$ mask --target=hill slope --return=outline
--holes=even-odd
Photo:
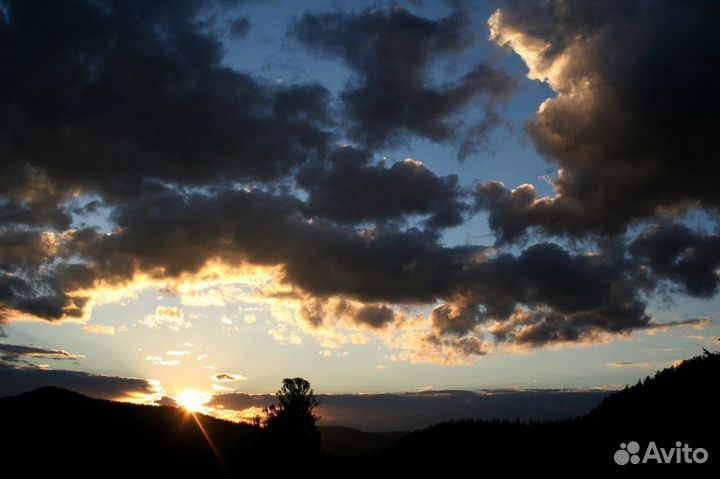
[[[531,476],[555,477],[559,476],[610,477],[620,476],[719,477],[720,429],[717,379],[720,375],[720,354],[707,354],[683,362],[679,366],[666,369],[634,386],[610,395],[595,409],[583,417],[561,421],[522,423],[518,422],[465,420],[442,423],[408,435],[383,454],[384,461],[392,470],[403,471],[410,465],[422,474],[479,474],[490,471],[493,476]],[[641,444],[640,459],[651,440],[659,447],[670,449],[679,441],[694,448],[701,447],[709,451],[709,459],[703,464],[660,464],[654,463],[617,465],[613,458],[620,445],[634,440]],[[429,459],[415,466],[416,457],[429,458],[447,458],[444,461]]]
[[[406,435],[406,432],[366,432],[353,428],[337,426],[318,426],[322,440],[321,450],[333,456],[353,456],[374,453],[393,445]]]

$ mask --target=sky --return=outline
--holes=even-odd
[[[0,112],[0,394],[15,394],[50,382],[98,397],[158,404],[194,403],[221,417],[244,417],[237,398],[266,399],[286,377],[306,377],[319,394],[370,395],[438,390],[609,390],[717,345],[720,248],[715,134],[718,130],[718,4],[711,2],[441,2],[281,1],[73,2],[0,2]]]

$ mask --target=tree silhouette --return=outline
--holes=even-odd
[[[315,423],[321,418],[312,412],[320,403],[315,397],[308,381],[302,378],[285,378],[281,388],[276,394],[279,404],[270,406],[263,409],[264,417],[257,419],[256,423],[263,427],[272,446],[282,449],[285,454],[305,454],[317,452],[320,445],[320,435]]]

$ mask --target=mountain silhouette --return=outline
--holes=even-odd
[[[416,477],[421,476],[504,477],[718,477],[718,406],[716,386],[720,371],[720,354],[707,353],[661,371],[605,398],[600,405],[583,417],[541,422],[462,420],[441,423],[412,433],[367,433],[350,428],[320,427],[323,452],[302,458],[270,446],[259,427],[238,424],[171,407],[137,405],[89,398],[61,388],[45,387],[22,395],[0,399],[3,416],[1,441],[3,477],[99,477],[240,477],[273,476]],[[640,456],[651,441],[668,451],[678,442],[708,451],[705,463],[646,463],[617,465],[614,453],[635,440],[641,447]]]
[[[255,428],[185,411],[174,407],[139,405],[94,399],[57,387],[45,387],[17,396],[0,399],[0,409],[3,413],[2,451],[4,458],[1,468],[12,476],[52,477],[57,476],[177,476],[196,477],[201,475],[222,476],[225,470],[243,461],[252,461],[261,442]],[[215,446],[225,465],[218,458],[205,437],[203,428],[209,437],[214,438]]]

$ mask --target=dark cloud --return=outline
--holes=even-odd
[[[0,363],[0,397],[20,394],[29,391],[45,386],[54,386],[68,389],[94,398],[117,399],[125,398],[132,395],[140,396],[153,394],[155,392],[152,384],[145,380],[141,379],[99,375],[76,371],[60,370],[54,370],[28,366],[18,367]]]
[[[366,325],[375,328],[380,328],[393,321],[395,314],[393,309],[385,305],[376,306],[374,305],[365,305],[355,312],[354,319],[357,323]]]
[[[179,407],[179,405],[175,399],[171,397],[167,396],[162,396],[161,398],[155,401],[155,404],[159,406],[174,407]]]
[[[52,235],[38,231],[18,230],[0,227],[0,270],[11,270],[22,268],[37,267],[50,260],[54,254],[53,245],[54,239]]]
[[[434,84],[429,78],[428,69],[437,58],[458,53],[472,45],[474,41],[468,14],[460,10],[444,18],[432,20],[416,16],[399,6],[372,8],[357,14],[331,13],[318,15],[306,13],[289,29],[290,34],[309,47],[324,54],[342,59],[356,74],[341,94],[347,117],[352,123],[348,133],[353,138],[372,148],[384,146],[410,133],[440,142],[456,139],[458,135],[456,114],[475,100],[484,105],[488,118],[493,118],[492,105],[494,100],[508,96],[515,89],[511,78],[488,64],[478,64],[462,77],[441,85]],[[485,131],[476,129],[472,133],[477,136]]]
[[[720,75],[720,31],[715,27],[720,18],[720,5],[713,1],[684,2],[647,0],[623,4],[580,1],[514,2],[502,8],[489,20],[495,42],[514,48],[528,62],[531,78],[545,80],[559,95],[545,102],[526,128],[539,150],[562,170],[554,183],[557,197],[534,202],[534,191],[525,186],[513,192],[499,191],[497,185],[486,185],[479,190],[480,206],[490,211],[493,225],[505,239],[512,239],[529,227],[538,227],[550,234],[620,233],[631,220],[695,206],[710,208],[720,207],[720,194],[715,181],[719,174],[714,133],[720,128],[717,112],[720,108],[720,93],[714,80]]]
[[[212,257],[232,264],[283,265],[283,280],[300,291],[295,299],[303,300],[302,317],[317,327],[329,316],[357,325],[378,329],[402,320],[392,305],[446,303],[431,312],[433,331],[425,340],[428,345],[451,349],[465,356],[485,354],[484,335],[489,333],[498,341],[536,346],[556,342],[593,341],[607,334],[624,334],[657,326],[647,313],[644,294],[653,290],[655,284],[647,279],[642,266],[648,265],[673,281],[687,282],[693,274],[712,272],[715,265],[696,258],[716,258],[715,238],[699,240],[686,231],[685,248],[674,249],[674,256],[657,256],[650,232],[635,242],[630,259],[622,242],[616,242],[591,253],[573,253],[549,242],[532,245],[517,255],[471,246],[443,247],[436,232],[412,229],[372,228],[362,231],[318,219],[310,220],[303,215],[304,204],[295,197],[243,189],[217,190],[211,193],[185,193],[166,187],[116,207],[111,217],[118,227],[111,235],[84,228],[68,235],[59,248],[58,258],[83,258],[85,263],[58,263],[27,281],[17,276],[6,276],[0,284],[4,305],[51,320],[66,314],[79,316],[87,299],[69,292],[91,288],[100,280],[107,284],[124,283],[140,272],[161,278],[196,272]],[[700,290],[687,288],[692,295],[713,289]],[[661,269],[666,262],[675,269]]]
[[[224,373],[219,373],[214,375],[213,375],[211,379],[218,382],[233,382],[246,379],[244,376],[236,374]]]
[[[611,391],[511,390],[490,390],[485,392],[457,391],[432,391],[417,393],[316,395],[322,404],[316,410],[321,417],[320,426],[336,425],[356,428],[366,431],[406,431],[419,429],[435,423],[463,418],[499,419],[514,420],[519,417],[522,421],[559,419],[584,414],[597,405]],[[215,395],[208,406],[234,410],[241,410],[253,407],[265,407],[277,399],[270,395],[252,395],[241,393]]]
[[[235,19],[228,22],[229,31],[230,35],[233,39],[237,39],[244,38],[247,34],[251,28],[251,24],[248,18],[243,17],[239,17]]]
[[[541,227],[544,233],[552,235],[572,234],[580,235],[593,227],[595,218],[581,215],[574,209],[567,204],[548,198],[538,198],[535,187],[529,184],[523,184],[512,190],[508,190],[502,182],[496,181],[491,181],[476,185],[474,192],[475,206],[478,211],[485,211],[489,212],[488,221],[490,226],[496,234],[498,243],[513,241],[523,236],[529,226],[536,226]]]
[[[571,254],[555,244],[542,243],[530,247],[517,256],[503,254],[466,266],[456,284],[449,304],[438,306],[431,315],[434,328],[441,334],[460,337],[491,321],[497,322],[492,331],[497,340],[538,345],[553,342],[591,340],[601,333],[623,333],[647,327],[651,323],[641,296],[641,285],[635,281],[624,260],[609,254]]]
[[[38,198],[27,201],[23,201],[13,198],[0,198],[0,225],[27,225],[33,227],[46,225],[53,228],[60,229],[67,229],[71,223],[71,216],[62,205],[56,203],[62,199],[55,197],[45,198]],[[6,190],[5,194],[12,195],[21,193]],[[32,187],[26,183],[25,186]]]
[[[629,247],[629,251],[634,257],[650,267],[656,278],[668,280],[681,286],[683,291],[687,294],[699,297],[713,297],[718,291],[718,268],[720,268],[720,236],[713,234],[705,234],[693,231],[686,226],[678,224],[672,225],[662,225],[647,229],[635,239]]]
[[[463,223],[463,214],[468,208],[462,200],[462,194],[456,175],[439,177],[420,163],[412,160],[397,162],[388,167],[384,163],[372,164],[369,152],[348,147],[336,151],[324,162],[316,162],[301,169],[297,179],[299,186],[308,191],[306,214],[313,216],[322,216],[344,224],[355,224],[365,222],[383,222],[402,220],[411,215],[425,216],[427,225],[432,228],[455,226]]]
[[[477,326],[478,320],[480,313],[478,304],[463,304],[443,304],[433,309],[430,315],[430,319],[433,326],[441,335],[456,336],[463,336]]]
[[[322,326],[330,315],[351,325],[380,330],[403,323],[402,306],[440,304],[429,317],[433,328],[422,344],[471,356],[488,352],[486,339],[532,346],[567,341],[589,341],[604,335],[661,327],[646,313],[646,299],[663,281],[679,286],[681,293],[708,298],[717,293],[720,244],[716,235],[695,232],[683,226],[659,226],[645,231],[627,247],[619,236],[600,242],[593,253],[578,253],[544,241],[514,255],[479,246],[445,246],[440,229],[461,224],[469,210],[456,176],[439,176],[417,162],[375,163],[369,150],[329,147],[336,126],[328,109],[329,92],[319,84],[272,85],[224,66],[221,39],[228,25],[215,26],[214,5],[186,0],[167,5],[135,1],[52,3],[7,1],[0,25],[0,166],[0,323],[19,313],[51,320],[83,316],[91,302],[86,292],[99,285],[123,285],[142,273],[161,280],[199,271],[211,258],[235,264],[281,266],[282,278],[302,305],[301,316],[312,325]],[[637,2],[619,9],[603,3],[529,3],[509,5],[490,20],[494,38],[525,55],[533,77],[546,79],[559,96],[545,103],[527,129],[542,152],[561,167],[555,198],[540,198],[529,184],[510,190],[496,181],[477,185],[474,209],[486,211],[500,243],[517,239],[533,226],[549,234],[619,233],[632,219],[693,206],[718,207],[712,132],[717,131],[716,52],[716,5]],[[310,48],[345,61],[355,74],[341,95],[350,123],[350,136],[372,147],[385,146],[410,134],[441,142],[459,139],[459,130],[470,128],[474,135],[461,140],[461,155],[482,147],[483,135],[501,121],[491,107],[513,89],[509,78],[488,64],[473,65],[468,73],[447,84],[434,84],[430,73],[436,59],[457,54],[474,44],[468,15],[462,11],[431,21],[394,6],[347,14],[305,15],[291,25],[290,33]],[[456,114],[475,101],[485,110],[480,125],[458,125]],[[72,215],[95,214],[110,210],[104,230],[74,225]],[[248,26],[236,20],[235,37]]]
[[[212,194],[184,194],[170,189],[117,207],[112,216],[120,229],[109,236],[91,230],[78,231],[67,245],[67,254],[80,255],[91,263],[72,271],[64,271],[63,281],[72,282],[77,286],[102,278],[113,280],[129,279],[136,270],[167,276],[196,271],[210,258],[218,258],[234,264],[244,261],[261,265],[285,265],[285,280],[316,296],[347,295],[363,301],[430,302],[443,291],[452,272],[481,249],[476,247],[442,247],[435,232],[375,228],[359,233],[354,229],[319,220],[309,221],[301,213],[302,203],[294,197],[270,194],[259,190],[226,190]]]
[[[80,317],[87,300],[81,297],[74,297],[64,292],[73,290],[71,281],[66,282],[64,272],[69,269],[82,268],[87,268],[81,265],[68,266],[64,265],[54,269],[55,274],[47,273],[32,274],[29,279],[10,274],[0,274],[0,321],[3,321],[19,312],[50,320],[57,320],[69,317]]]
[[[349,325],[362,326],[372,329],[381,329],[402,318],[394,309],[384,304],[361,304],[343,299],[334,298],[330,300],[319,298],[304,299],[299,312],[300,318],[309,324],[316,327],[335,320],[343,321]]]
[[[109,198],[135,194],[148,179],[194,185],[243,179],[270,180],[287,173],[291,168],[304,162],[309,155],[322,154],[329,135],[317,125],[326,123],[327,90],[316,85],[282,86],[265,84],[222,65],[222,46],[212,26],[211,3],[187,0],[161,6],[138,1],[78,2],[59,4],[32,1],[4,2],[6,17],[0,24],[0,55],[5,73],[0,80],[0,149],[2,175],[0,195],[6,195],[0,214],[12,221],[30,222],[19,217],[34,212],[34,202],[23,203],[18,194],[35,190],[33,178],[40,178],[67,196],[70,190],[97,191]],[[44,224],[67,224],[67,217],[44,218]],[[53,211],[34,214],[34,222]]]
[[[85,357],[62,350],[42,348],[28,345],[19,345],[0,343],[0,361],[4,361],[10,363],[26,363],[25,358],[37,358],[57,360],[76,360]]]

